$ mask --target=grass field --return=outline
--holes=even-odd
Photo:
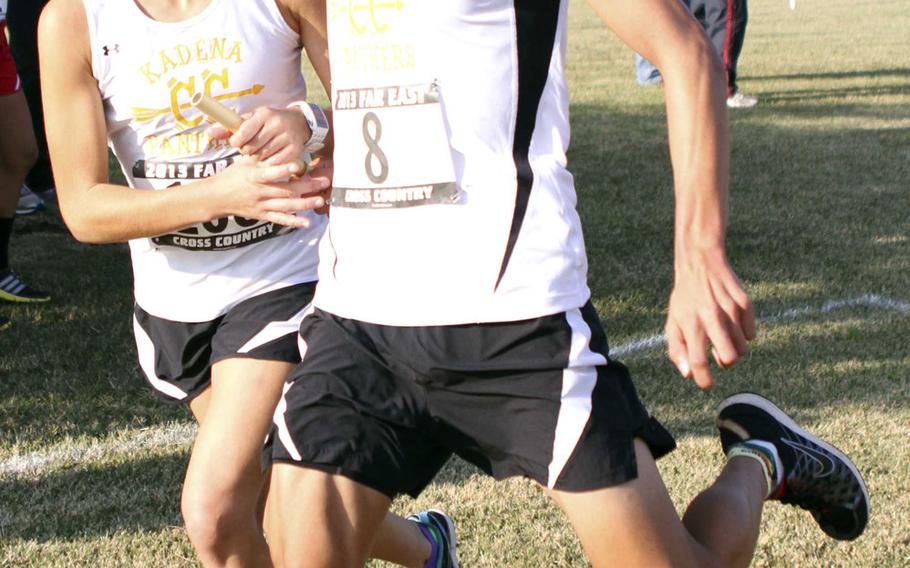
[[[777,505],[768,506],[754,567],[910,567],[910,254],[910,1],[801,0],[792,13],[783,0],[751,2],[749,31],[740,64],[742,90],[761,99],[757,109],[732,112],[733,163],[730,256],[764,320],[749,361],[720,375],[717,390],[704,394],[677,377],[652,336],[660,332],[671,276],[672,197],[661,90],[635,86],[631,53],[609,34],[581,1],[572,1],[569,63],[573,132],[570,166],[576,177],[590,260],[592,294],[615,347],[632,370],[645,403],[678,437],[679,449],[659,464],[680,510],[717,472],[723,461],[712,426],[714,406],[726,395],[745,389],[768,394],[803,423],[852,455],[866,478],[873,498],[868,532],[857,542],[839,543],[826,539],[806,514]],[[0,308],[16,325],[0,335],[0,566],[66,567],[75,566],[193,566],[195,557],[180,525],[179,494],[192,428],[184,409],[160,405],[140,380],[131,337],[131,280],[126,246],[90,246],[74,243],[55,214],[43,214],[20,220],[14,242],[13,264],[34,282],[56,293],[52,305]],[[420,499],[395,502],[399,512],[441,505],[457,519],[464,567],[586,566],[579,547],[561,515],[533,484],[520,480],[495,485],[463,462],[453,461]]]

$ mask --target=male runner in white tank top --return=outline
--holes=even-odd
[[[674,447],[673,438],[642,406],[626,367],[612,359],[586,283],[587,263],[572,178],[566,167],[569,127],[564,61],[568,0],[420,0],[393,4],[328,2],[335,140],[332,220],[321,244],[320,281],[313,312],[301,324],[303,362],[291,376],[276,414],[272,496],[284,503],[300,490],[315,497],[302,507],[284,511],[285,550],[319,550],[327,560],[310,566],[362,565],[374,532],[396,494],[418,494],[454,452],[496,478],[525,475],[543,485],[565,511],[594,567],[725,567],[749,565],[766,497],[808,508],[826,534],[839,539],[857,538],[868,521],[868,494],[856,468],[842,453],[799,428],[776,407],[758,395],[737,395],[723,402],[717,419],[728,462],[716,482],[694,501],[681,522],[654,462]],[[676,200],[674,282],[666,327],[669,355],[683,376],[705,389],[713,385],[707,351],[725,368],[746,354],[755,324],[751,303],[727,261],[724,244],[729,160],[724,83],[720,61],[698,24],[677,0],[589,0],[602,19],[636,50],[658,65],[664,77]],[[319,520],[332,530],[304,533],[292,528]]]
[[[306,87],[300,71],[301,47],[306,49],[324,86],[329,82],[325,34],[309,22],[324,19],[322,7],[286,0],[52,0],[40,23],[41,68],[49,139],[58,184],[61,212],[76,238],[93,244],[129,240],[135,281],[135,333],[141,368],[156,393],[167,401],[187,403],[200,424],[185,479],[181,506],[190,539],[205,566],[263,566],[271,562],[259,519],[262,446],[286,376],[300,358],[296,338],[300,320],[309,308],[316,280],[317,248],[327,219],[310,211],[325,204],[316,193],[330,185],[327,169],[287,182],[297,170],[292,161],[313,146],[305,105]],[[378,557],[409,566],[422,566],[434,556],[454,559],[454,550],[446,551],[452,534],[438,530],[446,517],[434,513],[409,521],[390,515],[376,547]],[[205,93],[240,112],[251,113],[231,138],[210,130],[211,122],[189,103],[196,93]],[[130,187],[108,183],[107,141],[118,159]],[[300,493],[291,503],[308,498]]]

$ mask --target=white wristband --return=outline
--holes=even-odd
[[[322,149],[329,132],[329,125],[324,112],[318,105],[302,101],[290,103],[287,108],[296,108],[300,110],[304,116],[308,124],[311,131],[311,135],[304,147],[305,151],[310,152],[315,152]]]

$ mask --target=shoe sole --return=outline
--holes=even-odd
[[[724,400],[717,409],[718,415],[725,409],[736,404],[746,404],[757,407],[766,412],[778,421],[797,433],[838,457],[845,463],[858,480],[865,499],[867,514],[871,514],[870,497],[864,479],[852,461],[842,452],[837,448],[798,426],[786,413],[769,400],[759,395],[752,393],[740,393]]]
[[[11,321],[7,321],[7,322],[0,323],[0,331],[4,331],[12,327],[12,323]]]
[[[449,555],[453,568],[461,568],[457,556],[457,540],[454,523],[448,514],[438,509],[428,509],[427,512],[432,512],[438,514],[445,520],[447,528],[448,534],[452,536],[451,549],[452,553]]]
[[[51,296],[40,298],[27,298],[10,294],[1,290],[0,291],[0,299],[8,302],[17,303],[45,303],[51,300]]]

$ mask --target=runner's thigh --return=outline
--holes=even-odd
[[[647,445],[640,440],[635,440],[638,477],[621,485],[587,492],[550,491],[553,498],[567,514],[594,568],[620,566],[626,568],[693,567],[705,568],[696,562],[692,538],[685,529],[676,511]]]

